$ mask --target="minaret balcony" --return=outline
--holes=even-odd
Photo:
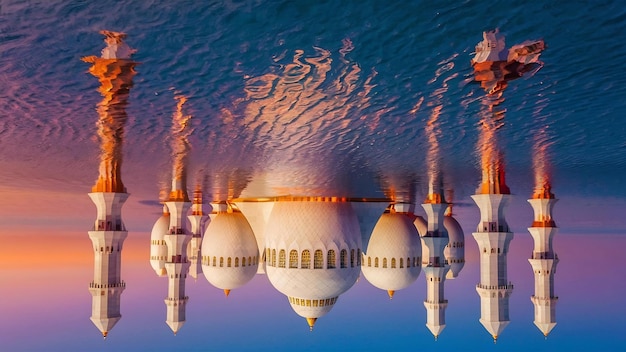
[[[558,259],[558,256],[553,252],[532,252],[531,258],[534,259]]]
[[[424,303],[435,305],[439,304],[443,305],[448,303],[448,300],[446,299],[444,299],[440,301],[438,300],[425,300]]]
[[[510,283],[506,285],[489,285],[477,284],[477,288],[489,290],[512,290],[514,287],[514,285]]]
[[[477,232],[510,232],[507,224],[499,224],[496,222],[489,222],[485,221],[478,225]]]
[[[170,230],[170,234],[173,235],[180,234],[184,235],[185,233],[185,229],[183,228],[171,228]]]
[[[122,282],[111,284],[100,284],[93,282],[92,281],[89,285],[90,288],[97,288],[101,289],[106,288],[115,288],[120,287],[125,288],[125,286],[126,286],[124,281],[120,281]]]
[[[104,221],[100,220],[95,222],[93,230],[96,231],[126,231],[125,227],[121,221],[117,222],[114,224],[110,221]]]

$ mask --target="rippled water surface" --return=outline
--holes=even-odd
[[[0,1],[0,192],[5,200],[0,206],[0,280],[3,290],[0,344],[10,350],[96,350],[353,349],[461,349],[550,350],[559,349],[620,350],[626,313],[619,299],[626,292],[621,268],[626,264],[617,250],[624,243],[626,198],[625,54],[626,7],[618,2],[401,1],[220,1]],[[466,237],[465,266],[459,277],[446,283],[447,327],[436,342],[426,327],[425,286],[423,277],[390,300],[362,276],[312,332],[262,273],[226,299],[203,278],[187,279],[187,324],[175,337],[164,323],[167,286],[149,267],[150,232],[171,189],[171,177],[186,179],[190,197],[195,187],[203,190],[206,210],[210,201],[283,196],[373,198],[412,204],[411,212],[425,217],[420,205],[440,179]],[[502,171],[514,197],[506,213],[514,236],[509,257],[509,279],[516,284],[511,301],[511,323],[496,344],[479,323],[479,248],[471,234],[479,220],[479,211],[471,196],[484,181],[486,164]],[[89,320],[91,297],[87,289],[94,263],[88,232],[97,213],[86,194],[108,166],[117,164],[129,197],[123,211],[128,235],[124,249],[122,276],[127,286],[122,298],[122,318],[105,341]],[[527,229],[533,222],[532,210],[525,200],[547,179],[558,199],[553,215],[560,228],[554,245],[561,261],[554,285],[559,296],[557,327],[545,338],[533,324],[533,271],[527,260],[534,246]],[[498,28],[508,46],[542,38],[547,48],[540,55],[541,66],[508,83],[499,96],[488,96],[470,64],[483,32]],[[127,96],[110,95],[82,57],[98,56],[105,45],[101,30],[125,32],[125,42],[135,50],[132,86]],[[106,118],[106,101],[123,102],[124,120],[112,125]]]

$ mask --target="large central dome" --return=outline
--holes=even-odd
[[[359,273],[361,250],[361,238],[358,220],[349,202],[323,201],[305,201],[278,201],[274,206],[266,228],[266,250],[265,254],[266,272],[271,283],[279,291],[288,296],[293,308],[300,315],[311,320],[327,313],[335,302],[338,296],[348,290],[355,283]]]

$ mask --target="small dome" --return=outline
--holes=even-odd
[[[408,216],[398,213],[386,213],[381,216],[374,229],[361,268],[364,276],[372,285],[383,290],[390,291],[400,290],[409,286],[417,279],[421,270],[421,241],[417,230]]]
[[[164,237],[168,232],[170,221],[170,214],[166,212],[155,222],[151,232],[150,261],[151,266],[158,276],[163,276],[166,274],[164,265],[167,254],[167,245],[165,244]]]
[[[444,255],[450,266],[450,270],[448,272],[446,278],[451,279],[456,278],[464,266],[465,260],[464,235],[463,231],[458,221],[451,216],[444,216],[444,226],[448,232],[449,238],[449,242],[444,251]]]
[[[202,270],[209,283],[218,288],[225,290],[235,289],[244,285],[251,280],[257,271],[259,253],[255,238],[251,228],[243,214],[237,211],[218,213],[206,228],[201,248],[202,260]]]

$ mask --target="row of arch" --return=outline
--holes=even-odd
[[[331,249],[326,252],[326,258],[324,258],[324,251],[318,249],[313,252],[313,266],[311,266],[311,251],[307,249],[299,253],[294,249],[289,251],[289,257],[287,262],[286,252],[283,248],[278,251],[278,256],[276,249],[271,249],[267,248],[265,253],[267,265],[273,267],[283,268],[320,269],[349,268],[359,267],[361,264],[361,249],[351,249],[350,252],[343,248],[339,253],[339,262],[337,262],[337,258],[335,250]]]
[[[501,253],[501,250],[498,246],[497,250],[496,248],[491,248],[489,252],[487,249],[488,248],[483,248],[483,253],[499,254]],[[504,253],[506,253],[506,251],[502,251]]]
[[[202,265],[217,267],[239,267],[241,262],[241,267],[249,266],[253,266],[258,264],[258,260],[257,256],[239,257],[226,257],[220,256],[218,262],[218,257],[214,256],[202,256]]]
[[[99,249],[98,251],[98,247],[94,247],[94,251],[97,252],[104,252],[111,253],[115,251],[119,252],[121,251],[121,247],[119,246],[115,248],[112,246],[107,246],[105,247],[99,247]]]
[[[307,307],[321,307],[333,305],[337,301],[338,297],[336,297],[325,299],[309,299],[289,297],[289,302],[293,305],[295,305]]]
[[[403,268],[408,268],[421,266],[420,257],[407,257],[405,263],[405,258],[401,258],[397,259],[391,257],[389,261],[387,257],[382,257],[379,262],[379,257],[374,257],[374,260],[372,262],[372,257],[366,256],[367,260],[366,267],[372,267],[372,266],[376,268],[380,267],[385,268],[398,268],[396,267]]]
[[[453,248],[464,248],[464,242],[449,242],[446,246],[446,247]]]
[[[153,239],[152,241],[151,239],[151,244],[154,245],[166,245],[166,244],[165,240],[163,240]]]

